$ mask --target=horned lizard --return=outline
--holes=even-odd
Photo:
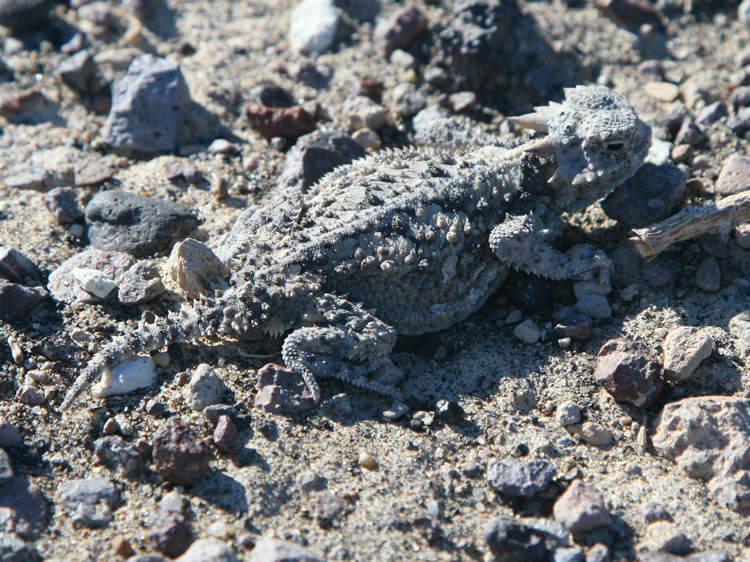
[[[552,103],[513,120],[518,125],[547,135],[516,148],[486,146],[463,150],[416,149],[386,150],[333,170],[310,189],[280,194],[263,207],[243,214],[219,252],[230,270],[227,288],[186,304],[165,318],[146,313],[137,328],[130,329],[103,347],[86,366],[63,401],[63,409],[70,407],[81,393],[106,370],[140,352],[153,351],[170,343],[225,338],[247,341],[266,336],[285,337],[281,348],[284,362],[303,379],[316,401],[321,397],[317,379],[330,376],[385,395],[398,396],[397,388],[382,380],[395,369],[389,356],[399,334],[415,335],[444,329],[472,315],[502,285],[511,267],[554,279],[607,277],[611,265],[605,254],[585,244],[562,253],[551,247],[560,213],[594,203],[632,175],[639,168],[650,146],[650,130],[624,98],[603,86],[567,88],[564,103]]]

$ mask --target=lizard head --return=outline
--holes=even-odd
[[[632,106],[621,96],[608,88],[600,86],[579,86],[565,89],[566,100],[560,104],[554,102],[546,106],[535,108],[535,112],[510,119],[517,125],[546,133],[544,138],[526,146],[525,150],[529,153],[553,157],[557,165],[557,169],[549,180],[558,193],[558,202],[564,210],[572,210],[584,207],[602,198],[634,174],[641,165],[649,149],[651,141],[651,131],[649,126],[639,118]]]

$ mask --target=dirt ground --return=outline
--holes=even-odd
[[[750,397],[749,342],[729,334],[728,320],[748,307],[746,284],[750,255],[729,239],[718,292],[706,293],[695,284],[695,270],[706,255],[699,242],[684,242],[664,254],[676,272],[669,284],[654,288],[640,275],[638,296],[629,302],[619,297],[620,287],[610,295],[613,317],[595,321],[591,338],[562,349],[553,336],[529,346],[520,342],[503,318],[518,307],[500,291],[476,316],[443,332],[400,342],[395,360],[406,373],[402,388],[412,410],[432,411],[438,399],[457,401],[465,413],[461,421],[414,431],[408,416],[393,423],[383,420],[386,399],[324,380],[323,396],[347,392],[353,412],[338,416],[319,408],[300,416],[274,416],[253,406],[256,370],[266,361],[244,357],[234,345],[199,347],[185,345],[159,373],[158,385],[143,393],[102,401],[86,395],[70,412],[60,413],[59,402],[81,365],[59,364],[43,405],[31,407],[14,398],[14,389],[2,396],[0,411],[21,431],[25,447],[11,456],[14,472],[39,486],[51,506],[49,526],[32,545],[48,560],[114,560],[111,540],[122,533],[138,553],[152,552],[145,524],[160,498],[174,487],[151,472],[131,481],[98,464],[91,446],[108,418],[122,413],[135,428],[128,440],[149,439],[160,420],[146,411],[145,402],[155,398],[210,439],[212,425],[183,402],[179,373],[209,362],[231,390],[244,449],[232,458],[216,454],[209,473],[194,486],[177,490],[188,499],[195,537],[215,536],[232,545],[240,558],[248,558],[252,542],[269,535],[303,544],[314,554],[328,560],[481,560],[488,550],[482,531],[489,520],[502,515],[551,517],[552,500],[511,501],[492,491],[484,476],[469,479],[462,470],[475,463],[484,470],[491,458],[547,458],[556,466],[560,480],[574,468],[604,493],[613,524],[575,538],[581,547],[605,542],[613,560],[631,560],[643,553],[644,505],[654,500],[665,507],[696,552],[717,548],[738,560],[750,559],[750,535],[746,514],[735,512],[712,499],[705,485],[637,441],[639,426],[651,433],[662,405],[686,396],[715,394]],[[196,211],[202,223],[195,236],[213,248],[246,205],[262,205],[283,166],[285,155],[251,129],[241,109],[251,88],[268,79],[291,91],[296,99],[318,101],[330,117],[325,126],[347,129],[341,108],[356,75],[376,76],[385,86],[384,105],[404,74],[372,41],[374,23],[349,17],[352,33],[314,61],[333,70],[328,86],[315,89],[273,69],[276,63],[292,67],[304,58],[290,51],[287,33],[294,0],[217,1],[168,0],[145,25],[144,35],[153,52],[178,60],[193,99],[211,115],[203,140],[175,155],[123,159],[97,141],[105,116],[61,83],[55,68],[65,56],[45,30],[23,34],[24,47],[10,51],[12,33],[6,32],[4,61],[16,78],[0,85],[0,93],[11,95],[37,85],[47,100],[46,112],[21,122],[6,118],[0,136],[0,174],[30,160],[48,163],[69,150],[76,160],[92,157],[116,167],[114,178],[97,188],[76,188],[82,202],[98,189],[120,188],[178,202]],[[730,2],[725,13],[709,10],[663,18],[667,26],[647,42],[635,31],[612,21],[588,2],[519,2],[547,44],[576,62],[568,71],[572,80],[594,82],[603,76],[648,122],[671,106],[648,94],[636,68],[644,60],[659,59],[694,115],[708,99],[725,99],[743,79],[734,57],[748,46],[750,35]],[[623,335],[642,339],[659,352],[664,332],[677,325],[707,326],[716,348],[689,382],[667,386],[656,404],[644,409],[618,403],[592,378],[595,355],[605,340]],[[55,222],[42,203],[43,191],[0,186],[0,243],[20,250],[48,274],[87,245]],[[1,342],[12,336],[27,350],[50,333],[82,329],[103,342],[146,309],[163,314],[177,298],[176,294],[142,306],[41,304],[24,322],[0,323]],[[98,475],[115,482],[123,498],[105,529],[79,528],[56,502],[59,483]],[[688,200],[707,201],[724,158],[733,153],[748,154],[748,142],[720,123],[708,128],[709,140],[697,148],[701,166],[694,166]],[[613,431],[614,443],[602,448],[578,442],[544,408],[571,400],[579,404],[585,418]],[[314,518],[316,494],[302,491],[296,478],[308,470],[327,478],[327,490],[344,499],[347,509],[325,529]],[[609,253],[625,244],[629,233],[595,208],[573,218],[590,241]],[[191,159],[209,179],[215,174],[228,180],[229,198],[218,201],[207,182],[191,185],[170,183],[163,169],[179,156]],[[503,116],[527,111],[534,99],[494,103],[485,99],[471,118],[489,132],[507,131]],[[95,51],[127,46],[124,19],[91,44]],[[0,344],[0,372],[20,386],[26,372]],[[385,147],[408,139],[409,122],[394,116],[383,138]],[[432,23],[446,19],[450,2],[417,2]],[[237,153],[225,155],[206,152],[210,139],[220,135],[233,140]],[[551,335],[552,308],[520,312]],[[428,516],[444,536],[432,543],[411,523]],[[575,303],[571,283],[552,284],[555,302]],[[443,93],[417,75],[415,83],[431,104]],[[74,8],[57,7],[56,16],[80,26]],[[404,3],[382,1],[379,15],[386,18]],[[378,468],[369,471],[359,464],[363,452],[374,456]],[[423,38],[414,50],[422,57],[430,40]],[[188,42],[196,52],[185,55]]]

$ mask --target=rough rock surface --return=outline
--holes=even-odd
[[[750,400],[719,396],[706,396],[685,399],[666,405],[660,416],[656,431],[652,437],[652,442],[658,453],[677,463],[691,477],[706,480],[709,489],[719,501],[736,510],[742,510],[750,507],[750,411]]]

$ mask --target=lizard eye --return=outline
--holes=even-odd
[[[621,151],[624,147],[625,146],[625,142],[621,141],[615,141],[607,143],[606,147],[609,152],[613,153],[617,153]]]

